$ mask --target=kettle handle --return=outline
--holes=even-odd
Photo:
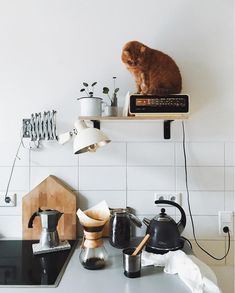
[[[39,208],[38,211],[34,212],[31,216],[28,223],[28,228],[33,228],[33,222],[36,216],[39,216],[39,213],[43,211]]]
[[[181,214],[181,218],[177,224],[180,234],[181,234],[184,229],[186,225],[186,215],[183,209],[180,205],[175,202],[167,200],[157,200],[156,199],[155,204],[168,204],[173,206],[179,209],[179,210]]]

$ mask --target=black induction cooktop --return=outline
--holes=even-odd
[[[62,251],[37,255],[33,255],[32,250],[32,244],[39,241],[23,240],[2,240],[0,243],[0,287],[4,286],[13,286],[26,287],[30,286],[35,287],[39,286],[42,287],[54,287],[58,286],[67,265],[77,244],[77,241],[69,241],[71,245],[71,249]]]

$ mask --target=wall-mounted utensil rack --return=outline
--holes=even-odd
[[[156,116],[117,116],[113,117],[107,116],[80,116],[79,119],[82,120],[89,120],[93,122],[94,123],[94,127],[100,129],[100,122],[103,121],[150,121],[163,120],[163,133],[164,139],[170,139],[171,137],[171,123],[175,120],[183,120],[188,119],[189,115],[190,114],[184,113],[178,113],[176,114],[160,114]]]

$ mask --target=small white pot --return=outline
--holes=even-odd
[[[79,108],[79,116],[101,116],[102,114],[102,98],[96,97],[83,97],[76,99],[78,100]]]

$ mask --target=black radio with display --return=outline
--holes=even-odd
[[[189,113],[189,96],[181,94],[167,95],[149,95],[131,94],[129,102],[129,114],[137,116],[153,116],[159,114],[185,114]]]

